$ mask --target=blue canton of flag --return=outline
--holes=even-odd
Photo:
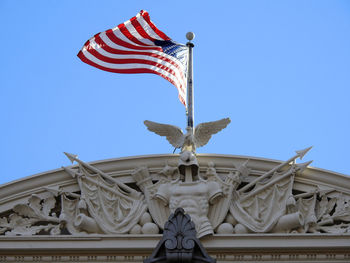
[[[183,65],[185,70],[184,71],[185,77],[187,74],[187,66],[188,60],[187,62],[188,54],[188,48],[186,45],[180,44],[172,40],[156,40],[154,41],[155,45],[162,47],[164,53],[165,53],[177,59]]]

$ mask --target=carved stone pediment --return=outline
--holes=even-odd
[[[235,235],[244,234],[284,233],[293,235],[315,233],[350,234],[350,177],[314,168],[307,168],[310,162],[296,164],[296,159],[304,155],[306,151],[302,151],[285,162],[235,156],[197,154],[198,170],[195,174],[189,169],[184,175],[177,170],[179,155],[146,156],[105,161],[89,164],[79,160],[76,156],[67,154],[77,165],[39,175],[2,186],[0,193],[0,233],[5,236],[62,235],[138,235],[163,234],[164,225],[171,213],[175,212],[178,207],[182,207],[190,216],[196,227],[197,237],[213,234]]]

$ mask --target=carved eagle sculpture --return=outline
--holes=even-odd
[[[147,120],[143,122],[149,130],[161,136],[165,136],[169,143],[176,148],[181,148],[182,151],[188,150],[189,151],[195,152],[195,149],[203,146],[207,144],[213,134],[215,134],[225,128],[231,122],[229,118],[225,118],[220,120],[211,122],[207,122],[198,124],[195,128],[193,133],[191,126],[186,128],[187,132],[185,135],[179,127],[167,124],[163,124],[150,121]]]

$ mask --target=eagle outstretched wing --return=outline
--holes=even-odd
[[[210,139],[212,135],[217,133],[223,129],[227,127],[227,125],[231,122],[229,118],[225,118],[217,121],[209,122],[202,123],[196,126],[194,135],[195,143],[196,147],[201,147],[207,144]]]
[[[148,129],[149,130],[161,136],[165,136],[169,143],[176,148],[179,148],[183,146],[184,140],[184,135],[182,131],[179,127],[171,125],[158,123],[146,120],[145,119],[144,123]]]

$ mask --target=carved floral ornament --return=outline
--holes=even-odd
[[[75,155],[65,154],[73,161],[78,162],[77,166],[63,168],[76,180],[79,191],[67,191],[60,187],[47,187],[44,195],[32,194],[26,202],[18,203],[11,209],[2,212],[0,216],[0,233],[7,236],[58,235],[118,234],[159,234],[163,232],[165,222],[178,207],[182,207],[191,218],[195,226],[198,238],[212,234],[286,233],[350,233],[350,194],[333,189],[318,189],[316,185],[309,191],[301,191],[295,187],[295,176],[301,177],[309,162],[296,164],[296,158],[302,158],[309,149],[297,152],[294,157],[259,175],[250,169],[248,160],[235,167],[217,170],[214,163],[209,161],[205,167],[199,167],[196,157],[185,151],[181,154],[178,166],[167,164],[157,171],[151,170],[146,166],[135,167],[131,174],[132,182],[125,183],[95,167],[78,159]],[[184,167],[184,173],[180,172],[181,162],[189,161],[191,165]],[[198,169],[192,169],[192,165],[198,165]]]

